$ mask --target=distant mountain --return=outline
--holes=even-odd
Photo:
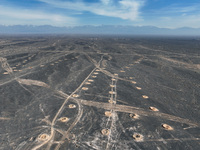
[[[200,28],[190,28],[186,27],[174,29],[164,28],[160,28],[153,26],[120,26],[110,25],[92,26],[89,25],[87,26],[64,27],[58,27],[47,25],[40,26],[24,25],[18,25],[8,26],[0,25],[0,34],[104,34],[121,35],[119,34],[126,35],[191,35],[200,36]]]

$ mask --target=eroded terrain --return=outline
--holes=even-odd
[[[31,37],[0,37],[0,48],[0,121],[1,125],[0,132],[0,150],[40,150],[95,149],[104,150],[139,149],[154,150],[175,149],[200,150],[200,145],[200,49],[200,45],[199,41],[194,39],[158,38],[102,37],[69,37],[61,36],[41,37],[37,36]]]

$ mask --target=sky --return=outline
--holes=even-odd
[[[64,26],[71,26],[94,25],[96,26],[101,25],[121,25],[144,26],[154,26],[164,28],[172,28],[187,27],[200,28],[200,0],[0,0],[0,25],[41,25]]]

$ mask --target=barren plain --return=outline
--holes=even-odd
[[[124,37],[76,36],[63,36],[5,36],[0,38],[0,150],[86,150],[90,149],[105,150],[180,150],[200,150],[200,144],[200,43],[198,38],[162,38]]]

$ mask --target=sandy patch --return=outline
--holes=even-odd
[[[109,135],[109,133],[110,133],[108,129],[102,129],[101,132],[103,135]]]
[[[166,124],[162,124],[162,127],[166,130],[174,130],[173,127],[169,126],[171,125]]]
[[[159,111],[157,108],[153,107],[149,107],[150,110],[155,111]]]
[[[134,140],[138,142],[144,141],[142,140],[144,139],[143,135],[142,135],[138,133],[134,133],[133,136]]]
[[[67,107],[72,108],[76,108],[76,105],[72,104],[71,104]]]
[[[87,80],[90,82],[94,82],[95,81],[91,79]]]
[[[138,82],[134,81],[131,81],[131,83],[136,84]]]
[[[109,111],[106,111],[105,114],[107,117],[111,117],[112,115],[113,114]]]
[[[79,95],[77,94],[73,94],[72,97],[79,97]]]
[[[109,91],[109,94],[115,94],[117,93],[113,91]]]
[[[139,119],[140,116],[137,114],[130,114],[129,116],[134,119]]]
[[[37,140],[40,141],[44,141],[48,140],[50,136],[47,134],[42,134],[38,136]]]
[[[143,88],[139,87],[136,87],[137,90],[141,90]]]
[[[110,87],[114,88],[116,86],[114,85],[110,85]]]
[[[145,99],[146,99],[150,98],[146,95],[143,95],[141,96]]]
[[[69,118],[67,117],[63,117],[59,119],[59,121],[64,122],[70,121],[69,120]]]
[[[85,82],[86,85],[90,85],[92,83],[88,82]]]
[[[82,87],[82,90],[88,90],[88,88],[86,87]]]

